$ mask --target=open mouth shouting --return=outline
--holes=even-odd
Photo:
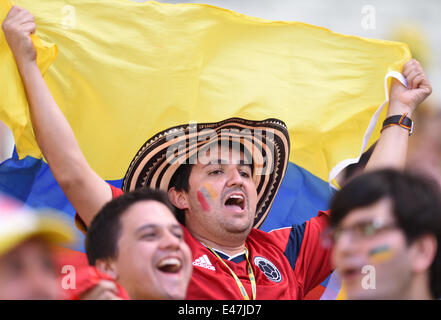
[[[192,267],[188,260],[190,257],[184,252],[183,256],[176,254],[168,254],[157,261],[154,265],[155,268],[152,275],[152,283],[161,291],[163,296],[167,299],[184,299],[188,282],[190,278]]]
[[[156,267],[160,272],[170,274],[174,274],[179,273],[182,268],[183,264],[181,259],[176,257],[165,257],[160,260],[156,265]]]
[[[361,267],[355,266],[351,266],[343,268],[340,271],[343,278],[347,281],[353,281],[355,278],[355,280],[361,277],[362,276]]]
[[[224,204],[227,209],[232,211],[236,213],[242,213],[245,211],[246,205],[246,199],[244,193],[240,192],[234,192],[226,197],[226,199],[224,202]]]
[[[342,278],[347,285],[355,285],[356,287],[361,286],[361,279],[364,275],[362,271],[363,266],[366,265],[363,261],[358,259],[350,260],[342,261],[338,268],[340,274]]]

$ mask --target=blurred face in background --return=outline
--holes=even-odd
[[[419,249],[419,242],[415,241],[409,245],[406,240],[405,234],[397,225],[392,210],[392,203],[388,198],[383,198],[371,205],[350,211],[343,219],[333,233],[334,245],[332,256],[334,265],[341,275],[347,299],[410,299],[415,290],[415,275],[423,271],[422,265],[430,266],[430,261],[423,261]]]
[[[60,298],[60,290],[50,248],[48,244],[43,240],[39,238],[31,238],[8,252],[0,256],[0,299],[13,300],[44,300]]]

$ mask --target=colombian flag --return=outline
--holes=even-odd
[[[38,52],[38,64],[54,97],[70,124],[89,164],[106,181],[119,187],[133,157],[146,140],[165,129],[192,122],[215,122],[234,117],[256,120],[276,118],[285,122],[289,130],[291,145],[288,169],[270,212],[261,229],[268,230],[301,223],[327,209],[334,179],[344,166],[358,161],[360,155],[378,139],[380,126],[384,118],[390,76],[399,77],[402,67],[411,57],[406,44],[337,34],[327,29],[297,22],[271,21],[252,17],[209,5],[197,4],[162,4],[151,1],[142,3],[125,0],[53,0],[49,1],[15,0],[15,4],[28,9],[36,18],[37,32],[33,39]],[[53,207],[73,216],[75,212],[54,179],[35,141],[24,91],[14,59],[1,31],[0,36],[0,118],[12,129],[16,144],[16,154],[0,165],[0,191],[11,194],[34,207]],[[12,4],[10,0],[0,0],[0,20],[3,20]],[[75,250],[84,251],[81,239]]]

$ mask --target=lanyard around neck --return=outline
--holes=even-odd
[[[250,299],[247,292],[246,291],[244,286],[238,277],[234,272],[213,249],[209,246],[204,244],[228,269],[235,280],[237,285],[239,288],[244,300],[250,300]],[[252,266],[249,260],[249,255],[248,250],[245,246],[245,257],[246,255],[248,274],[250,279],[252,290],[252,296],[253,300],[256,300],[256,282]]]

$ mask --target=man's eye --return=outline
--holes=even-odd
[[[363,226],[363,234],[366,236],[371,236],[375,234],[377,230],[376,231],[375,227],[370,224]]]
[[[144,234],[141,236],[141,240],[142,239],[150,240],[155,238],[156,236],[156,234],[154,233],[146,233],[148,234]]]
[[[249,173],[245,171],[241,171],[240,174],[242,177],[249,178],[250,176],[250,174]]]
[[[183,233],[177,232],[176,232],[173,234],[177,237],[175,238],[182,239],[183,239]]]
[[[363,223],[353,227],[354,232],[359,236],[371,236],[376,233],[374,232],[376,231],[370,223]]]
[[[212,175],[217,175],[222,173],[222,170],[212,170],[214,171],[210,171],[209,174]]]

